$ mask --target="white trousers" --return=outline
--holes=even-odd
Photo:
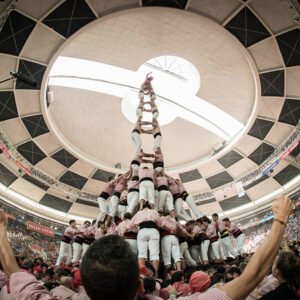
[[[197,219],[202,217],[203,215],[203,214],[196,205],[194,201],[194,199],[192,195],[188,195],[186,199],[186,201],[187,205],[191,208]]]
[[[81,262],[83,257],[88,249],[89,249],[90,245],[83,243],[82,246],[82,255],[80,261]]]
[[[159,202],[158,207],[159,209],[163,209],[165,207],[170,211],[174,210],[173,199],[173,197],[169,190],[162,190],[158,192],[159,194]]]
[[[136,113],[137,117],[141,117],[143,114],[143,112],[141,108],[137,108]]]
[[[157,148],[161,148],[161,145],[162,137],[163,136],[159,135],[155,137],[153,147],[154,152],[158,151],[157,150]]]
[[[175,207],[176,217],[177,215],[178,219],[181,219],[187,222],[190,220],[191,220],[191,218],[186,212],[182,205],[183,201],[182,198],[178,198],[175,202]]]
[[[59,254],[56,264],[56,265],[60,265],[61,261],[66,257],[66,261],[69,262],[71,261],[72,257],[72,249],[71,244],[61,241],[60,245],[60,249]]]
[[[154,185],[152,181],[150,180],[145,180],[141,182],[140,181],[139,190],[139,199],[147,201],[152,204],[155,205],[154,192]]]
[[[221,257],[219,251],[219,240],[216,241],[210,244],[209,250],[210,256],[214,259],[220,259]]]
[[[168,235],[161,238],[161,244],[162,256],[165,267],[167,265],[171,265],[171,258],[173,258],[174,262],[175,263],[181,261],[180,255],[180,251],[178,239],[176,236],[172,235]]]
[[[188,251],[188,246],[187,242],[186,242],[179,244],[179,246],[181,255],[181,259],[182,257],[185,261],[187,265],[191,266],[195,266],[196,264],[196,263],[191,256],[189,250]]]
[[[128,205],[127,208],[127,212],[131,213],[132,215],[134,211],[136,206],[138,205],[139,201],[139,192],[135,191],[131,191],[133,192],[129,192],[127,196],[127,201]]]
[[[226,258],[229,257],[229,253],[234,257],[236,257],[238,255],[236,251],[234,249],[230,239],[230,236],[228,236],[226,237],[221,239],[222,243],[223,251]]]
[[[98,201],[100,212],[98,215],[97,219],[96,224],[100,221],[104,221],[105,217],[108,213],[108,200],[105,199],[101,197],[98,197]]]
[[[139,165],[135,164],[131,164],[132,170],[132,176],[137,176],[138,175]]]
[[[163,169],[163,167],[160,167],[160,166],[153,169],[157,172],[161,172]]]
[[[190,247],[190,251],[192,259],[198,264],[200,261],[200,245],[194,245]]]
[[[204,261],[208,261],[208,251],[210,243],[210,241],[208,240],[203,240],[205,241],[201,242],[201,258],[202,262]]]
[[[82,249],[82,245],[78,243],[74,242],[73,245],[73,256],[72,263],[79,261],[79,260],[81,253]]]
[[[134,253],[137,255],[138,253],[137,240],[135,239],[125,239],[125,240],[130,246]]]
[[[119,199],[120,198],[115,195],[112,195],[110,200],[109,209],[108,215],[112,217],[113,219],[117,213]]]
[[[131,135],[132,140],[133,140],[135,151],[135,153],[139,153],[141,149],[142,145],[141,138],[140,139],[140,134],[136,132],[132,132]]]
[[[159,244],[160,236],[159,231],[153,228],[145,228],[140,230],[139,231],[137,237],[138,254],[138,258],[142,258],[147,259],[148,255],[148,251],[149,249],[150,257],[150,261],[157,260],[159,260]]]
[[[240,234],[236,239],[236,245],[238,254],[241,255],[246,252],[244,251],[243,246],[245,241],[245,237],[244,233]]]
[[[153,113],[152,114],[153,118],[156,119],[158,118],[159,114],[159,112],[157,111]]]
[[[120,205],[118,205],[118,216],[122,219],[124,218],[124,214],[126,213],[128,206]]]

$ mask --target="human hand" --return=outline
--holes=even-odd
[[[287,223],[287,221],[292,211],[292,202],[288,196],[280,195],[282,196],[277,197],[277,198],[272,205],[272,210],[275,218],[276,218],[285,223]]]
[[[3,210],[0,209],[0,233],[6,233],[7,225],[7,217]]]

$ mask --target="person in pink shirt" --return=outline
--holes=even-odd
[[[227,259],[230,258],[229,252],[232,256],[235,257],[237,256],[237,252],[234,249],[232,243],[230,239],[230,235],[228,229],[223,221],[218,219],[218,214],[214,213],[212,216],[214,222],[216,227],[216,229],[220,234],[221,238],[220,242],[225,256]]]
[[[108,213],[108,199],[112,194],[114,190],[116,182],[118,181],[114,180],[113,181],[113,177],[110,177],[108,182],[106,183],[102,192],[99,196],[98,198],[98,202],[100,210],[100,212],[97,218],[97,222],[100,221],[104,221]]]
[[[173,197],[168,187],[168,179],[164,174],[163,172],[156,172],[155,174],[156,184],[158,192],[158,210],[162,210],[165,208],[169,211],[172,217],[175,218],[176,214],[175,213],[173,201]]]
[[[155,155],[151,154],[144,153],[142,149],[141,150],[141,151],[137,153],[135,153],[135,155],[132,160],[131,163],[132,176],[137,176],[138,174],[138,170],[141,164],[144,163],[152,163],[152,161],[150,160],[142,159],[145,157],[152,157]]]
[[[105,222],[101,221],[99,221],[97,225],[99,227],[96,229],[95,236],[95,240],[97,240],[104,236],[105,234]]]
[[[93,241],[95,240],[95,236],[96,228],[95,229],[96,220],[93,220],[92,223],[87,229],[84,234],[84,240],[82,246],[82,257],[83,257],[85,253],[88,249]],[[81,257],[81,259],[80,262],[82,259]]]
[[[128,181],[127,186],[128,191],[127,198],[127,204],[128,204],[127,208],[127,212],[130,212],[128,213],[133,214],[134,210],[135,210],[139,203],[139,177],[137,176],[132,176],[130,180]]]
[[[119,201],[121,194],[127,187],[127,185],[128,177],[130,173],[128,172],[122,175],[119,175],[117,183],[115,187],[114,192],[110,199],[108,216],[107,219],[107,227],[109,227],[113,218],[116,216],[118,208]]]
[[[67,262],[70,262],[72,258],[72,250],[71,243],[76,232],[75,225],[76,227],[76,222],[75,220],[71,220],[69,221],[69,225],[66,229],[62,238],[62,240],[60,244],[60,248],[59,255],[57,260],[56,265],[60,265],[61,262],[66,256]]]
[[[174,178],[170,177],[171,176],[166,175],[168,179],[168,186],[169,190],[173,196],[173,201],[175,209],[176,215],[178,218],[183,220],[187,222],[192,219],[188,215],[183,207],[183,201],[179,192],[179,188]]]
[[[135,152],[135,153],[139,153],[141,150],[142,144],[140,136],[141,133],[147,133],[147,131],[143,130],[142,127],[144,125],[148,125],[151,123],[149,122],[144,122],[142,121],[142,117],[139,117],[131,134],[131,137],[134,144]]]
[[[245,235],[236,224],[230,221],[229,218],[224,218],[223,221],[228,231],[234,236],[236,240],[236,244],[237,252],[239,255],[245,256],[245,252],[243,248],[243,246],[245,242]]]
[[[132,217],[132,216],[129,212],[125,213],[123,222],[120,223],[117,227],[118,235],[124,237],[124,239],[128,242],[132,249],[134,253],[138,254],[137,242],[137,238],[138,226],[131,227],[130,231],[129,228],[129,227]]]
[[[165,216],[161,217],[160,220],[160,225],[163,229],[163,227],[167,228],[167,230],[162,229],[160,230],[161,236],[161,246],[162,256],[165,268],[166,269],[170,267],[172,259],[176,265],[177,270],[181,270],[181,261],[179,244],[177,236],[176,237],[177,231],[177,225],[178,227],[176,220],[172,218],[169,214],[170,213],[165,213]]]
[[[183,200],[184,201],[186,201],[187,205],[191,208],[194,214],[197,219],[202,217],[203,215],[203,214],[196,205],[195,202],[194,197],[191,195],[187,193],[186,189],[182,183],[179,179],[176,179],[176,181],[178,185],[179,189],[179,193],[180,193]]]
[[[219,243],[218,236],[216,230],[216,228],[206,216],[203,216],[202,219],[202,225],[204,226],[206,235],[207,235],[210,241],[210,251],[211,255],[210,256],[215,258],[215,262],[219,263],[220,261],[221,263],[221,255],[219,251]]]
[[[157,211],[153,209],[149,208],[150,207],[148,203],[146,203],[144,208],[137,213],[133,218],[132,218],[127,230],[133,230],[138,225],[139,229],[137,237],[138,255],[139,264],[145,265],[145,263],[148,257],[148,249],[150,254],[149,259],[154,268],[156,273],[155,276],[158,277],[159,259],[159,247],[160,235],[158,229],[160,226],[160,217]]]
[[[91,224],[90,221],[85,221],[83,225],[79,226],[79,227],[76,231],[76,236],[75,240],[73,244],[73,254],[72,263],[79,261],[82,249],[82,245],[84,241],[84,237],[87,233],[88,231],[88,227],[92,225]]]
[[[152,209],[155,205],[154,188],[154,177],[153,170],[148,168],[149,167],[144,167],[143,169],[139,169],[139,179],[140,183],[139,186],[139,194],[140,208],[141,210],[145,202],[148,202]]]

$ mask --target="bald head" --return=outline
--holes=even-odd
[[[73,281],[73,278],[72,277],[64,276],[60,278],[60,285],[62,285],[72,290],[74,290],[75,289]]]

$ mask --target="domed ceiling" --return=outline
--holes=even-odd
[[[299,155],[300,79],[300,30],[293,17],[294,12],[280,0],[252,0],[247,1],[229,0],[161,0],[143,1],[133,0],[111,1],[81,0],[49,1],[19,0],[15,6],[5,9],[6,1],[0,5],[5,21],[0,29],[0,50],[1,78],[7,78],[11,70],[17,70],[37,81],[38,85],[34,88],[24,83],[8,81],[0,85],[0,138],[3,152],[0,156],[0,177],[2,196],[32,211],[63,220],[73,215],[92,218],[98,214],[96,198],[110,175],[127,170],[134,151],[130,135],[133,125],[123,113],[122,103],[128,95],[117,96],[114,88],[97,91],[86,88],[66,86],[53,83],[48,77],[58,57],[79,59],[120,68],[127,74],[137,74],[131,86],[132,94],[136,92],[145,75],[138,71],[148,60],[166,55],[185,59],[193,65],[199,74],[199,88],[193,96],[198,101],[193,112],[205,105],[219,110],[242,127],[230,136],[224,136],[203,123],[205,118],[215,126],[219,120],[213,120],[213,114],[197,113],[199,118],[194,120],[180,110],[172,121],[162,126],[163,140],[162,149],[165,155],[166,167],[169,174],[181,178],[189,192],[195,196],[199,208],[206,214],[233,210],[240,207],[254,208],[256,201],[275,191],[283,191],[282,187],[299,175]],[[176,102],[171,94],[164,91],[154,70],[153,86],[163,103]],[[146,152],[152,152],[152,139],[146,137],[142,142]],[[245,196],[237,197],[236,182],[244,183]],[[84,75],[75,73],[67,71],[64,75]],[[281,155],[289,149],[290,154],[286,157]],[[119,162],[122,170],[115,168]],[[262,173],[269,168],[273,171]]]

